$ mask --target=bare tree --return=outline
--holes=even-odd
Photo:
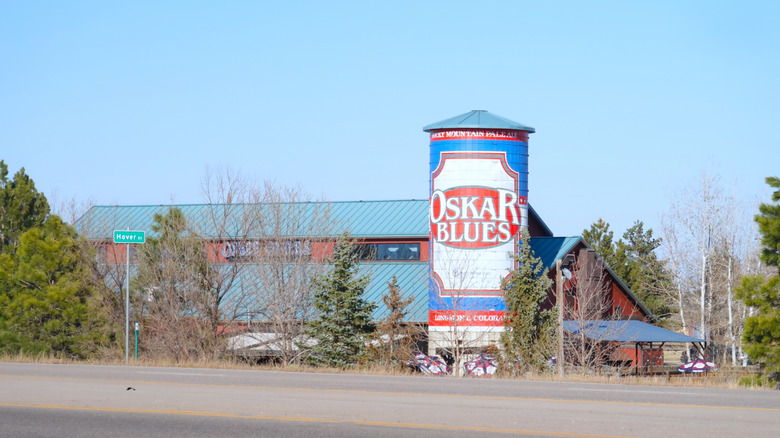
[[[729,206],[718,183],[718,178],[707,173],[702,175],[698,186],[686,187],[673,198],[669,220],[674,222],[679,232],[679,242],[684,240],[698,255],[699,260],[698,267],[689,266],[689,272],[698,274],[700,332],[702,337],[706,339],[711,338],[708,325],[712,302],[711,267],[719,232],[725,225],[724,213]]]
[[[207,314],[213,331],[217,334],[231,333],[230,326],[244,323],[250,316],[250,307],[258,290],[250,282],[252,248],[256,247],[264,222],[262,207],[262,193],[255,183],[242,177],[239,173],[230,170],[220,171],[207,170],[201,185],[202,192],[207,204],[202,210],[202,217],[195,218],[192,222],[198,233],[206,239],[209,255],[213,268],[208,279],[209,286],[207,294],[208,304]]]
[[[691,260],[686,245],[680,239],[680,232],[677,224],[673,218],[666,216],[662,218],[662,231],[663,239],[662,248],[665,253],[665,257],[667,261],[667,269],[670,273],[672,277],[672,285],[673,289],[669,292],[676,297],[680,326],[683,332],[687,334],[688,330],[688,323],[686,317],[686,309],[690,306],[688,297],[690,289],[692,289],[690,273]],[[686,344],[685,354],[687,359],[692,359],[688,355],[690,345]]]
[[[382,300],[387,310],[387,316],[377,324],[377,338],[373,343],[372,353],[376,360],[381,364],[389,366],[405,366],[406,361],[413,357],[416,351],[416,342],[422,332],[418,325],[405,322],[408,311],[408,307],[414,300],[414,296],[404,294],[397,282],[395,274],[387,284],[387,291],[382,296]]]
[[[257,244],[251,251],[249,277],[256,287],[251,292],[251,302],[248,307],[252,317],[261,320],[266,331],[259,335],[257,340],[271,347],[277,352],[280,360],[285,365],[300,359],[301,352],[296,343],[306,324],[314,315],[312,280],[320,275],[327,266],[323,261],[328,247],[333,243],[334,224],[330,216],[330,205],[324,202],[311,202],[311,197],[298,187],[285,187],[266,181],[259,196],[261,208],[262,225],[257,231]]]
[[[475,354],[480,350],[494,345],[503,326],[485,326],[484,322],[474,321],[474,315],[489,310],[490,296],[480,295],[479,291],[493,289],[500,279],[488,278],[487,274],[478,268],[478,252],[458,250],[443,245],[437,255],[438,259],[437,273],[442,276],[441,280],[447,290],[441,290],[436,294],[437,307],[442,309],[435,315],[445,321],[443,325],[437,324],[429,328],[430,334],[429,340],[434,346],[439,346],[446,354],[450,354],[455,376],[462,376],[462,366],[466,355]]]
[[[738,353],[741,349],[741,332],[746,311],[741,303],[734,300],[734,288],[745,272],[752,269],[756,251],[754,226],[735,189],[730,195],[721,188],[717,177],[704,173],[698,185],[685,188],[673,197],[670,212],[662,218],[664,233],[664,251],[668,261],[667,268],[673,273],[681,323],[683,330],[688,330],[688,314],[698,315],[701,336],[709,340],[717,356],[730,349],[731,363],[736,365]]]
[[[735,315],[734,290],[735,284],[739,281],[737,269],[740,262],[739,255],[744,244],[747,221],[738,220],[739,213],[744,211],[736,200],[736,196],[732,196],[730,204],[733,208],[728,208],[725,213],[725,227],[722,229],[721,244],[724,250],[723,257],[720,258],[722,262],[720,268],[726,271],[725,285],[726,291],[728,326],[728,338],[731,348],[731,357],[732,365],[737,365],[737,347],[735,323],[736,313]]]
[[[578,254],[573,275],[573,288],[569,293],[573,302],[566,306],[566,320],[573,321],[577,329],[564,338],[568,361],[584,373],[599,369],[621,345],[608,340],[620,331],[621,326],[615,323],[621,319],[621,315],[613,313],[613,306],[611,285],[607,278],[606,268],[602,260],[591,250],[583,249]]]
[[[75,196],[66,202],[58,203],[54,200],[52,200],[51,205],[53,206],[52,213],[56,214],[62,218],[64,222],[71,224],[75,224],[77,220],[83,216],[89,209],[96,205],[96,201],[94,197],[90,197],[80,202]]]
[[[145,351],[157,358],[166,358],[178,361],[189,359],[210,359],[221,356],[226,346],[213,328],[209,313],[211,308],[209,279],[213,269],[207,257],[206,246],[200,236],[187,227],[187,219],[179,208],[171,208],[165,215],[156,214],[152,229],[158,235],[149,239],[139,250],[138,274],[133,280],[133,293],[136,315],[145,327],[146,341],[142,344]]]

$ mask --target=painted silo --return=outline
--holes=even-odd
[[[422,129],[430,134],[430,248],[429,327],[432,332],[450,330],[455,326],[478,330],[501,331],[505,307],[500,283],[513,267],[513,256],[519,245],[519,229],[528,225],[528,136],[534,129],[482,110],[477,110],[426,126]]]

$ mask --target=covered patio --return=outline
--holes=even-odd
[[[633,349],[626,347],[616,349],[614,354],[631,361],[631,366],[637,375],[642,369],[647,373],[654,374],[657,367],[663,371],[663,346],[667,343],[681,343],[693,345],[701,357],[706,359],[706,340],[685,335],[637,320],[590,320],[586,321],[566,320],[563,325],[564,331],[570,335],[583,336],[594,342],[628,345],[633,344]]]

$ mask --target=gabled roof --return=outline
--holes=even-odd
[[[542,219],[540,215],[536,212],[532,205],[528,204],[529,210],[529,230],[533,227],[534,220],[540,227],[542,232],[545,233],[542,237],[550,237],[554,236],[554,234]]]
[[[532,237],[531,242],[531,247],[535,255],[541,259],[545,267],[551,270],[555,269],[555,262],[563,257],[574,249],[579,244],[588,249],[592,249],[584,239],[580,236],[571,236],[569,237]],[[605,262],[604,264],[609,275],[621,289],[625,292],[625,296],[637,306],[650,320],[655,320],[656,316],[636,297],[630,289],[614,271]],[[600,260],[601,256],[596,253]]]
[[[566,320],[564,324],[564,330],[573,334],[584,333],[587,338],[602,341],[633,342],[658,342],[685,343],[706,342],[706,340],[692,337],[678,333],[637,320],[600,320],[584,321],[581,325],[580,321]]]
[[[534,128],[521,124],[483,110],[474,110],[467,113],[463,114],[425,126],[423,130],[427,132],[434,130],[456,128],[499,129],[516,130],[531,132],[535,132]]]

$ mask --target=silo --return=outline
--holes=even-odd
[[[505,307],[500,283],[513,267],[513,257],[519,245],[519,229],[528,225],[528,136],[534,129],[482,110],[477,110],[425,126],[423,130],[430,133],[430,245],[429,328],[431,333],[456,331],[501,332]]]

